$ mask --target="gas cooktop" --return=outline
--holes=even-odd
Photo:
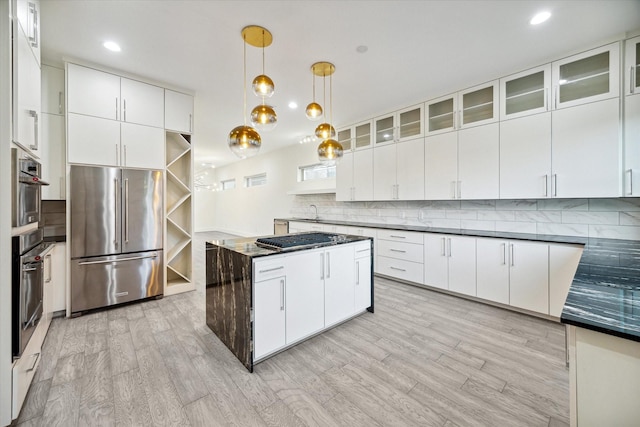
[[[321,233],[314,232],[310,233],[306,233],[260,238],[256,239],[256,245],[262,247],[281,251],[299,249],[309,247],[331,244],[346,240],[346,236],[332,233]]]

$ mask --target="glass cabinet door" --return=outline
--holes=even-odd
[[[640,36],[626,41],[625,70],[625,95],[635,95],[640,94]]]
[[[412,107],[398,112],[399,131],[398,140],[403,140],[423,136],[423,131],[422,118],[423,114],[422,109],[422,105],[418,106]]]
[[[504,78],[500,80],[501,95],[500,110],[500,118],[503,120],[546,111],[548,110],[548,96],[550,83],[551,65],[546,65],[529,70]]]
[[[342,146],[344,151],[348,151],[351,150],[352,130],[351,128],[345,128],[347,129],[339,130],[337,133],[337,140]]]
[[[355,148],[357,149],[366,147],[370,147],[371,143],[371,122],[366,122],[355,126]]]
[[[456,126],[456,115],[457,109],[456,96],[455,94],[433,100],[426,104],[426,117],[427,135],[434,135],[455,130]]]
[[[497,99],[498,89],[498,80],[491,83],[479,86],[460,92],[461,106],[461,122],[459,127],[461,128],[494,122],[498,119]]]
[[[554,108],[562,108],[619,96],[619,42],[561,60],[552,64],[554,91]]]
[[[381,144],[392,142],[395,140],[395,134],[394,136],[395,126],[395,115],[390,115],[375,120],[375,141],[376,145]]]

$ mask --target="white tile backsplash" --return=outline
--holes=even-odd
[[[296,195],[290,216],[306,217],[310,215],[309,204],[316,204],[321,218],[377,224],[400,224],[462,229],[517,232],[640,240],[640,198],[616,199],[555,199],[533,200],[478,200],[466,201],[454,200],[432,201],[350,202],[335,202],[335,195],[324,195]]]

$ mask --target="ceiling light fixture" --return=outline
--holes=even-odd
[[[317,148],[318,157],[321,162],[325,164],[335,164],[343,157],[343,148],[341,144],[333,138],[335,135],[335,130],[332,125],[332,115],[333,111],[332,102],[332,76],[335,71],[335,66],[328,62],[318,62],[311,67],[315,75],[322,75],[324,80],[328,74],[330,77],[330,101],[329,108],[330,114],[327,135]],[[316,136],[318,133],[318,129],[316,129]]]
[[[262,104],[253,108],[250,115],[251,124],[260,130],[267,131],[272,130],[277,124],[277,114],[272,106],[265,104],[265,97],[271,97],[274,92],[274,82],[264,73],[265,65],[265,55],[264,48],[270,45],[273,39],[272,35],[267,29],[257,26],[251,26],[243,28],[243,35],[246,35],[245,41],[253,46],[262,48],[262,74],[256,77],[253,81],[252,86],[254,93],[262,98]]]
[[[308,104],[305,112],[306,116],[309,120],[316,121],[322,117],[323,113],[323,109],[319,104],[315,102],[315,80],[316,74],[312,65],[312,79],[313,95],[313,99],[312,103]]]
[[[326,75],[332,75],[335,69],[334,65],[327,62],[320,62],[312,65],[312,72],[316,75],[323,77],[323,102],[326,107]],[[332,138],[336,136],[335,130],[330,123],[324,122],[316,127],[315,131],[315,135],[319,138],[324,140],[330,138]]]
[[[530,23],[532,25],[538,25],[546,21],[551,17],[551,13],[547,11],[543,11],[543,12],[538,13],[531,18]]]
[[[228,146],[234,154],[243,159],[257,154],[261,146],[261,138],[258,132],[252,127],[246,124],[247,113],[246,100],[246,48],[248,33],[246,30],[253,27],[246,27],[242,30],[243,44],[243,112],[244,124],[231,130],[228,137]]]
[[[119,52],[121,51],[121,47],[116,43],[112,41],[107,41],[103,43],[103,46],[107,49],[114,52]]]
[[[296,109],[298,108],[298,104],[294,101],[292,101],[288,103],[288,107],[291,109]]]

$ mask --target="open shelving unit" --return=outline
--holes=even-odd
[[[165,295],[170,295],[195,289],[193,278],[192,254],[193,226],[193,199],[192,195],[193,183],[193,162],[191,142],[191,136],[172,132],[166,132],[166,172],[165,193],[166,197],[165,230],[166,241],[165,260],[166,271],[165,278]]]

